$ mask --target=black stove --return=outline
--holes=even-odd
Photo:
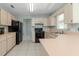
[[[35,43],[39,43],[40,41],[38,40],[44,38],[44,33],[43,28],[35,28]]]

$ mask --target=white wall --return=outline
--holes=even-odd
[[[23,28],[24,40],[32,40],[32,30],[31,32],[32,27],[31,23],[31,19],[25,19],[27,20],[23,20]]]
[[[23,23],[23,40],[32,40],[32,37],[31,26],[32,28],[31,23],[31,19],[22,19],[24,18],[20,19],[22,18],[18,19],[20,18],[17,19]]]

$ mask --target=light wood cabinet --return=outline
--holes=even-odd
[[[7,51],[9,51],[16,43],[16,39],[15,41],[16,38],[15,33],[11,33],[7,35]]]
[[[1,55],[2,52],[2,43],[0,39],[0,57],[2,54]]]
[[[79,23],[79,3],[75,3],[71,6],[73,6],[73,23]]]
[[[11,19],[12,21],[11,16],[11,14],[9,13],[7,13],[7,18],[8,16],[7,23],[9,25],[11,25]]]
[[[35,18],[33,19],[32,20],[32,26],[35,26],[36,23],[40,23],[44,25],[45,26],[47,26],[48,25],[47,20],[49,19],[45,18]]]
[[[65,23],[79,23],[79,3],[72,3],[74,4],[68,3],[70,4],[66,4],[64,8],[64,13]]]
[[[7,50],[8,52],[11,48],[11,42],[12,44],[11,39],[12,38],[6,38],[8,39],[7,42]]]
[[[56,20],[55,16],[50,16],[48,19],[48,25],[51,26],[56,26]]]
[[[72,4],[67,4],[66,6],[65,4],[64,11],[64,15],[65,23],[69,23],[73,22],[73,12],[72,8],[73,10]]]
[[[1,35],[0,38],[0,53],[1,57],[3,55],[5,55],[6,51],[6,39],[5,35]]]
[[[13,45],[14,47],[16,43],[16,40],[15,33],[9,33],[7,34],[1,35],[0,38],[0,56],[2,56],[6,54],[11,48],[12,50]]]
[[[3,37],[2,44],[2,55],[5,55],[7,51],[6,50],[6,39],[7,38]]]
[[[5,10],[1,9],[0,10],[0,25],[7,25],[7,12]]]
[[[1,8],[0,11],[0,25],[5,25],[10,26],[11,24],[11,20],[16,20],[15,16],[12,15],[8,12]]]

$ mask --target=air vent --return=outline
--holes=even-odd
[[[10,4],[11,8],[15,8],[12,4],[11,6]]]

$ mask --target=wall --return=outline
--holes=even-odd
[[[23,30],[24,32],[24,39],[27,40],[32,40],[32,30],[31,32],[32,28],[31,19],[22,20],[25,22],[23,22],[24,24]]]
[[[31,19],[23,19],[19,18],[21,19],[17,18],[19,19],[17,20],[23,23],[23,40],[32,40],[32,36],[31,27],[32,27],[31,23]]]

